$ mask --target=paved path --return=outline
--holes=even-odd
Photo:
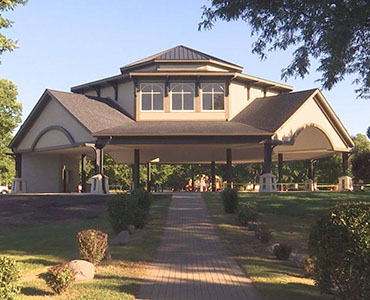
[[[168,220],[159,250],[157,259],[152,263],[148,270],[144,281],[140,288],[139,299],[167,299],[180,300],[184,299],[191,300],[237,300],[242,299],[251,300],[260,299],[251,282],[243,273],[237,264],[230,258],[226,254],[217,235],[215,226],[211,220],[203,200],[199,194],[180,194],[174,194],[169,211]]]

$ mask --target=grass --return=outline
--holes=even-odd
[[[339,202],[352,201],[370,201],[370,193],[294,193],[262,194],[240,193],[240,201],[256,201],[259,214],[259,222],[264,223],[273,233],[273,239],[267,244],[263,244],[254,238],[254,233],[237,225],[235,215],[225,214],[219,194],[203,194],[209,210],[219,230],[220,235],[230,255],[236,260],[253,282],[264,299],[283,300],[302,300],[331,299],[330,297],[321,294],[315,286],[313,280],[303,277],[303,272],[289,261],[278,261],[267,252],[267,247],[277,242],[285,242],[293,246],[295,254],[306,254],[310,227],[317,218]]]
[[[167,212],[171,198],[155,200],[151,209],[151,217],[149,223],[144,230],[136,230],[132,236],[129,245],[112,247],[111,252],[113,260],[109,262],[104,262],[96,267],[95,279],[90,282],[76,284],[65,294],[58,296],[52,295],[50,290],[42,279],[38,278],[39,274],[44,272],[51,266],[58,263],[79,258],[79,253],[76,238],[78,232],[82,230],[92,228],[101,230],[108,233],[112,238],[113,234],[105,214],[93,219],[79,220],[72,220],[30,228],[13,228],[0,230],[0,255],[7,255],[17,260],[21,268],[22,278],[20,283],[21,287],[20,299],[70,299],[81,300],[104,299],[134,299],[145,270],[146,264],[153,259],[160,242],[160,238],[166,221]]]

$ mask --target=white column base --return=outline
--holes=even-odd
[[[24,179],[20,178],[16,178],[12,180],[11,194],[13,194],[26,193],[27,189],[26,188],[26,183]]]
[[[98,174],[91,177],[91,188],[90,193],[93,194],[109,194],[109,180],[107,176],[104,176],[104,180],[102,174]],[[103,185],[103,181],[105,185],[105,192],[103,186]]]
[[[342,176],[338,178],[338,191],[353,191],[353,185],[352,178],[348,176]]]
[[[304,190],[310,192],[312,192],[316,190],[316,183],[313,183],[315,182],[311,179],[307,179],[304,183]]]
[[[260,185],[259,192],[265,192],[269,193],[273,192],[277,192],[276,176],[270,173],[265,173],[260,176]]]

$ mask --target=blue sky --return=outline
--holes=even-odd
[[[198,31],[198,24],[201,19],[201,6],[209,2],[205,0],[137,0],[133,1],[113,0],[106,1],[102,0],[30,0],[26,6],[21,6],[6,15],[15,22],[12,29],[3,32],[8,36],[19,41],[19,48],[12,52],[3,55],[0,67],[0,78],[11,79],[19,88],[19,101],[23,103],[24,109],[23,119],[27,116],[43,92],[45,88],[69,91],[71,86],[117,74],[123,65],[180,44],[188,46],[235,63],[244,67],[244,73],[280,82],[281,69],[287,66],[291,60],[291,49],[285,52],[273,52],[268,55],[268,59],[262,62],[251,51],[253,40],[250,36],[250,28],[245,22],[218,22],[211,31]],[[356,99],[355,88],[351,83],[354,78],[348,78],[329,91],[322,91],[348,130],[351,134],[364,133],[370,124],[370,101]],[[321,76],[314,71],[318,64],[313,61],[311,74],[304,79],[289,79],[287,84],[292,85],[296,91],[320,86],[314,81]]]

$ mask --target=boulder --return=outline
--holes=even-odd
[[[127,230],[123,230],[125,231],[122,231],[117,235],[114,237],[110,244],[113,245],[124,245],[128,244],[130,240],[130,236],[128,231]]]
[[[266,250],[270,255],[274,255],[274,249],[275,247],[280,245],[280,243],[275,243],[271,245],[266,248]]]
[[[71,269],[75,272],[75,282],[81,282],[93,280],[95,272],[95,268],[93,264],[87,261],[83,260],[74,260],[68,263],[68,264]]]
[[[309,256],[305,254],[298,254],[294,256],[293,257],[291,261],[291,265],[298,268],[302,267],[302,264],[303,260],[307,259]]]
[[[133,234],[135,230],[135,226],[133,225],[129,225],[128,230],[129,233],[132,234]]]

